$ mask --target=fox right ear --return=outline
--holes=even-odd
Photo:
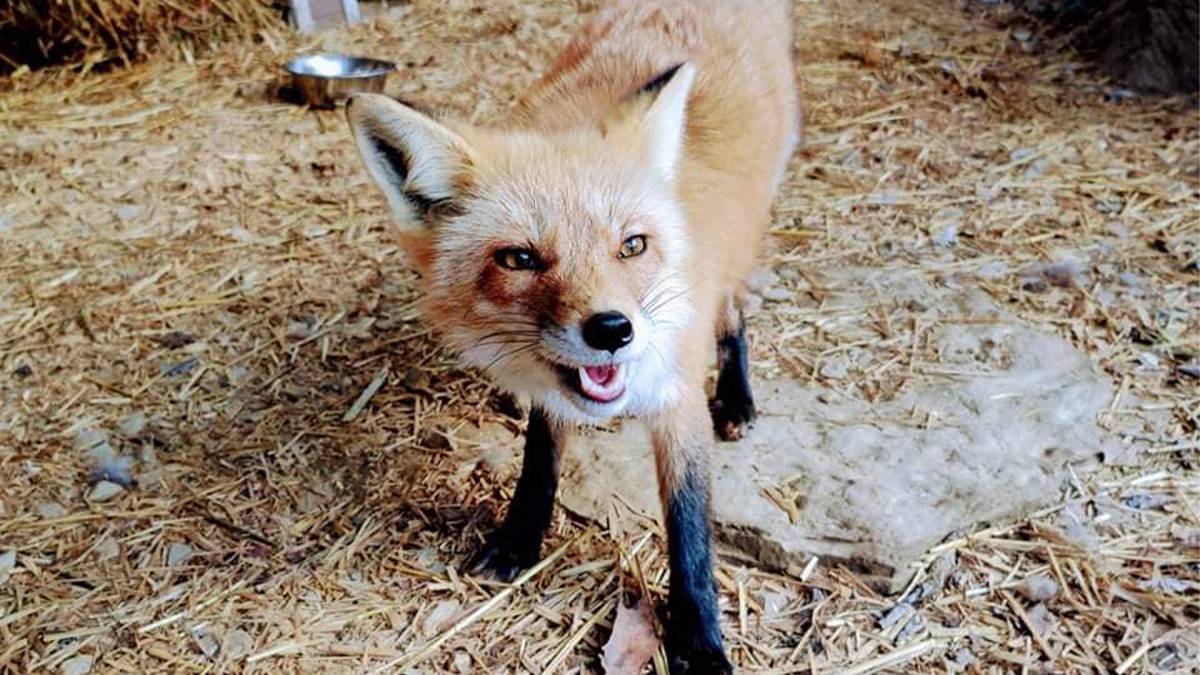
[[[471,164],[469,148],[464,140],[448,128],[410,107],[380,94],[357,94],[347,104],[346,113],[355,141],[369,173],[386,196],[397,220],[408,229],[418,227],[434,212],[447,206],[452,206],[467,184]]]

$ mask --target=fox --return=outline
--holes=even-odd
[[[709,457],[714,439],[741,439],[756,417],[743,308],[748,279],[756,269],[772,216],[772,202],[801,135],[802,115],[793,59],[793,3],[789,0],[620,0],[592,14],[545,73],[506,111],[483,125],[432,115],[381,94],[355,94],[346,105],[350,132],[367,171],[388,202],[397,239],[420,279],[422,316],[465,366],[479,369],[529,408],[520,474],[505,517],[475,558],[473,570],[507,581],[537,562],[553,513],[561,451],[577,433],[615,418],[640,419],[649,429],[667,538],[670,577],[663,638],[672,673],[730,673],[733,669],[724,649],[713,569]],[[706,389],[715,352],[717,377],[711,401]]]

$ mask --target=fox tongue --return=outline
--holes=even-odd
[[[607,403],[617,400],[624,392],[624,385],[620,366],[610,365],[606,366],[589,366],[579,368],[579,388],[582,394],[588,398],[601,403]]]
[[[584,369],[588,378],[594,383],[602,387],[609,383],[616,373],[616,368],[613,366],[589,366]]]

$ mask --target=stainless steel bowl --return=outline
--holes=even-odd
[[[303,101],[314,107],[329,108],[346,99],[350,94],[358,92],[382,92],[388,75],[397,68],[393,63],[369,58],[327,53],[315,53],[297,56],[285,63],[284,69],[291,74],[298,93]]]

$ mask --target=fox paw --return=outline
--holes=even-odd
[[[724,441],[736,441],[742,439],[750,428],[756,416],[756,412],[753,400],[747,399],[729,401],[715,399],[711,402],[710,409],[715,431],[718,437]]]
[[[538,553],[519,550],[494,542],[490,542],[481,549],[472,560],[470,566],[470,573],[481,576],[488,576],[502,582],[510,582],[518,576],[523,570],[536,564],[538,557]]]
[[[732,665],[726,657],[720,647],[691,646],[669,654],[669,668],[671,675],[730,675],[734,672]]]

